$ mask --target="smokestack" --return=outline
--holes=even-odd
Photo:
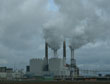
[[[74,75],[76,66],[76,60],[74,58],[74,50],[70,45],[71,55],[71,62],[70,73],[70,77],[73,77],[75,74]]]
[[[49,43],[45,42],[45,57],[48,62],[48,44]]]
[[[74,49],[71,48],[71,59],[74,59]]]
[[[49,70],[48,65],[48,44],[49,43],[45,42],[45,62],[44,66],[43,71],[48,71]]]
[[[66,42],[64,40],[63,45],[63,62],[65,66],[66,63]]]

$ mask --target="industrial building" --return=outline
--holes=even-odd
[[[21,71],[13,71],[13,68],[1,67],[0,68],[0,80],[10,80],[19,79],[23,78],[24,73]]]
[[[71,77],[69,76],[73,77],[78,75],[79,74],[78,71],[78,66],[77,68],[76,63],[74,57],[74,50],[72,50],[71,55],[71,61],[70,65],[67,66],[66,61],[66,43],[64,40],[63,45],[63,58],[60,58],[56,56],[57,52],[56,52],[57,50],[54,51],[54,55],[55,53],[54,57],[49,59],[48,56],[48,44],[49,43],[45,42],[45,58],[43,59],[36,59],[38,58],[32,59],[30,61],[30,73],[34,75],[32,76],[41,76],[50,75],[54,77]]]
[[[63,65],[64,64],[62,59],[58,58],[53,58],[49,59],[49,65],[48,63],[49,68],[48,66],[49,70],[47,71],[44,70],[45,64],[44,65],[45,61],[45,58],[44,60],[42,59],[31,59],[30,62],[30,72],[34,74],[36,76],[50,75],[48,74],[55,76],[69,76],[70,73],[69,68]]]

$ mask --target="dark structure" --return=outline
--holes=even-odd
[[[26,66],[26,72],[30,72],[30,66]]]
[[[13,71],[13,69],[11,68],[7,68],[6,71],[8,73],[12,73]]]
[[[1,67],[0,68],[0,72],[5,72],[9,73],[13,72],[13,68]]]
[[[6,69],[8,68],[4,67],[0,67],[0,72],[6,72]]]
[[[43,71],[49,71],[48,62],[48,44],[49,43],[45,42],[45,60],[46,64],[44,66]]]
[[[64,40],[63,45],[63,59],[65,63],[66,61],[66,42]]]

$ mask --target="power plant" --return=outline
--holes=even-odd
[[[30,84],[42,84],[49,83],[54,84],[58,84],[62,83],[67,84],[83,84],[87,83],[96,84],[110,84],[110,75],[108,74],[107,74],[103,76],[99,73],[96,75],[97,72],[102,72],[100,71],[102,70],[97,71],[87,70],[82,70],[77,66],[76,61],[74,55],[75,49],[70,46],[69,45],[70,51],[70,56],[71,56],[70,60],[70,64],[67,64],[66,61],[67,57],[66,52],[66,41],[64,40],[62,44],[63,44],[63,48],[62,51],[63,53],[62,58],[57,55],[57,53],[58,49],[51,49],[55,52],[52,53],[54,54],[50,59],[49,56],[49,44],[46,40],[45,45],[45,57],[42,59],[35,58],[30,60],[30,62],[28,66],[26,66],[26,71],[24,74],[22,70],[20,71],[13,71],[13,69],[4,67],[0,67],[0,79],[3,81],[0,81],[0,84],[18,84],[28,84],[26,83],[30,82]],[[92,73],[92,76],[89,76],[85,75],[82,73],[80,72],[83,72],[91,75]],[[110,71],[102,71],[103,72],[110,72]],[[105,82],[102,82],[103,81]]]
[[[35,75],[33,76],[42,76],[49,75],[55,77],[72,77],[72,78],[79,75],[79,70],[77,66],[76,65],[76,60],[74,58],[74,51],[70,46],[71,54],[71,61],[70,65],[67,66],[66,61],[66,41],[64,41],[63,44],[63,58],[59,58],[57,55],[57,50],[54,50],[54,57],[53,57],[49,59],[48,56],[48,42],[45,42],[45,58],[43,59],[36,59],[38,58],[34,59],[31,59],[30,62],[30,73],[33,74]]]

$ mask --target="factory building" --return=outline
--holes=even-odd
[[[67,77],[71,75],[73,75],[74,75],[72,71],[71,71],[74,67],[75,66],[70,66],[73,64],[71,64],[68,66],[66,66],[66,43],[64,40],[63,45],[63,58],[58,58],[56,55],[57,51],[56,53],[53,54],[55,54],[53,58],[48,59],[48,44],[46,41],[45,46],[45,58],[43,59],[31,59],[30,62],[30,73],[34,75],[35,76],[42,76],[46,75],[59,76]],[[75,61],[73,60],[75,58],[71,59],[74,61],[71,62]],[[55,49],[54,53],[56,51]],[[74,56],[75,55],[71,56],[74,57]],[[70,73],[72,72],[72,74]]]
[[[63,60],[64,59],[58,58],[53,58],[49,59],[49,69],[51,73],[55,76],[69,76],[70,73],[69,68],[64,65]]]
[[[23,78],[23,74],[24,75],[22,71],[13,71],[13,69],[11,68],[4,67],[0,67],[0,80],[10,80],[19,79]]]
[[[43,74],[43,66],[44,62],[43,64],[44,60],[40,59],[31,59],[30,62],[30,72],[36,76],[42,76]]]
[[[49,71],[44,71],[45,63],[45,58],[44,60],[42,59],[31,59],[30,62],[30,72],[36,76],[42,76],[47,74],[50,75],[48,74],[55,76],[69,76],[70,72],[69,73],[69,68],[63,65],[64,63],[63,64],[63,59],[59,58],[52,58],[50,59],[49,60],[49,65],[48,63],[49,69]]]

